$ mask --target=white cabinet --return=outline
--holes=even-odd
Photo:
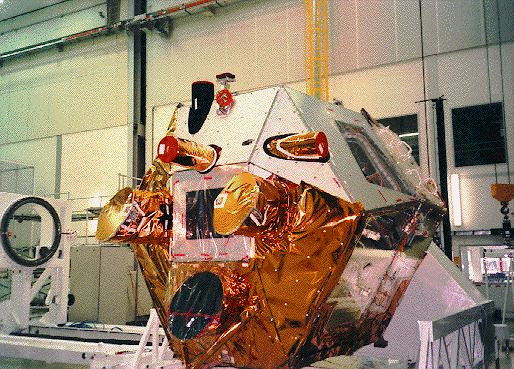
[[[80,322],[84,321],[111,324],[124,324],[135,320],[137,309],[137,315],[147,315],[152,305],[151,300],[143,278],[140,272],[135,270],[134,258],[131,250],[128,246],[98,245],[76,245],[71,248],[70,273],[70,291],[75,297],[75,303],[69,308],[68,321],[73,322]]]

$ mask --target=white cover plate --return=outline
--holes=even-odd
[[[234,96],[235,104],[231,112],[224,117],[217,114],[218,104],[214,101],[208,116],[199,132],[191,135],[188,130],[188,123],[189,107],[183,107],[179,110],[177,126],[175,133],[177,137],[194,141],[200,144],[206,145],[213,144],[219,146],[222,150],[217,165],[222,165],[247,162],[274,100],[278,87],[275,87]],[[243,145],[244,141],[251,143]]]

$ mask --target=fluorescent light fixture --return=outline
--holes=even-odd
[[[419,133],[417,132],[412,132],[414,133],[410,133],[400,134],[399,136],[400,138],[409,137],[419,136]]]
[[[451,174],[450,181],[452,200],[453,218],[453,222],[454,226],[462,226],[462,211],[461,207],[460,184],[460,179],[458,174]]]

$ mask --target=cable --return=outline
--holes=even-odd
[[[491,79],[490,74],[490,67],[489,49],[488,51],[489,45],[487,27],[487,21],[486,14],[485,1],[482,2],[483,8],[483,13],[484,29],[485,39],[486,57],[487,71],[488,85],[489,99],[489,103],[492,103]]]
[[[508,146],[508,141],[506,121],[505,108],[504,84],[503,69],[502,46],[501,26],[500,13],[500,9],[499,0],[496,0],[497,9],[496,10],[498,26],[498,40],[499,54],[500,72],[501,84],[502,106],[502,116],[505,140],[504,144],[505,148],[505,153],[507,168],[508,183],[511,184],[510,168]]]

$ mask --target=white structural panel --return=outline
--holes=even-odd
[[[410,283],[391,321],[384,334],[384,339],[389,342],[387,348],[379,348],[369,345],[358,350],[355,354],[360,356],[383,357],[394,359],[409,359],[417,362],[420,346],[418,321],[431,321],[486,302],[486,300],[476,288],[444,254],[435,244],[431,244],[427,254]]]
[[[199,132],[192,135],[188,132],[188,122],[189,107],[184,107],[179,110],[179,115],[175,134],[178,137],[191,140],[204,145],[214,144],[222,148],[217,165],[222,165],[245,162],[249,159],[256,141],[270,111],[278,88],[271,88],[242,94],[234,97],[235,104],[230,114],[226,115],[218,115],[218,105],[214,101],[208,116]]]
[[[243,164],[251,166],[255,172],[258,168],[265,173],[271,173],[297,184],[305,182],[333,195],[348,201],[359,201],[368,210],[392,205],[413,199],[414,191],[398,190],[375,184],[364,176],[360,161],[365,159],[356,157],[357,153],[352,151],[344,135],[349,126],[362,132],[363,139],[369,141],[370,150],[377,152],[366,155],[377,155],[386,158],[382,170],[385,176],[396,176],[405,182],[406,172],[396,173],[394,168],[396,160],[389,149],[378,137],[376,133],[362,115],[339,106],[322,101],[297,91],[284,87],[274,87],[236,95],[234,109],[228,114],[218,114],[218,103],[213,103],[207,118],[199,131],[194,134],[189,134],[188,127],[189,106],[179,107],[175,135],[180,138],[191,140],[203,145],[214,144],[222,149],[216,167],[221,168],[227,165]],[[297,134],[307,132],[322,132],[327,136],[329,147],[330,157],[327,162],[318,162],[275,158],[265,153],[264,144],[267,139],[283,134]],[[172,111],[168,109],[169,117],[161,113],[159,127],[171,119]],[[198,189],[195,180],[183,178],[179,181],[185,180],[192,184],[191,188]],[[209,175],[215,178],[225,172],[214,171]],[[407,169],[418,168],[412,159],[412,165]],[[183,169],[177,166],[176,178]]]
[[[368,182],[365,178],[355,156],[350,149],[341,131],[341,124],[353,126],[362,130],[385,155],[390,157],[386,148],[381,143],[369,124],[361,114],[355,112],[333,104],[328,103],[294,90],[288,89],[289,95],[297,108],[310,131],[323,131],[327,136],[331,153],[330,164],[339,184],[344,188],[351,200],[361,202],[366,209],[380,208],[411,199],[409,195]]]
[[[275,100],[258,141],[255,146],[250,162],[255,165],[290,181],[297,184],[303,181],[319,188],[333,195],[351,202],[350,194],[344,190],[344,184],[333,171],[329,162],[325,163],[317,162],[306,162],[280,159],[272,157],[266,154],[263,149],[265,140],[274,136],[286,134],[298,134],[312,131],[306,124],[306,119],[298,108],[291,99],[287,89],[282,88],[277,92]],[[330,152],[334,155],[333,151]]]

